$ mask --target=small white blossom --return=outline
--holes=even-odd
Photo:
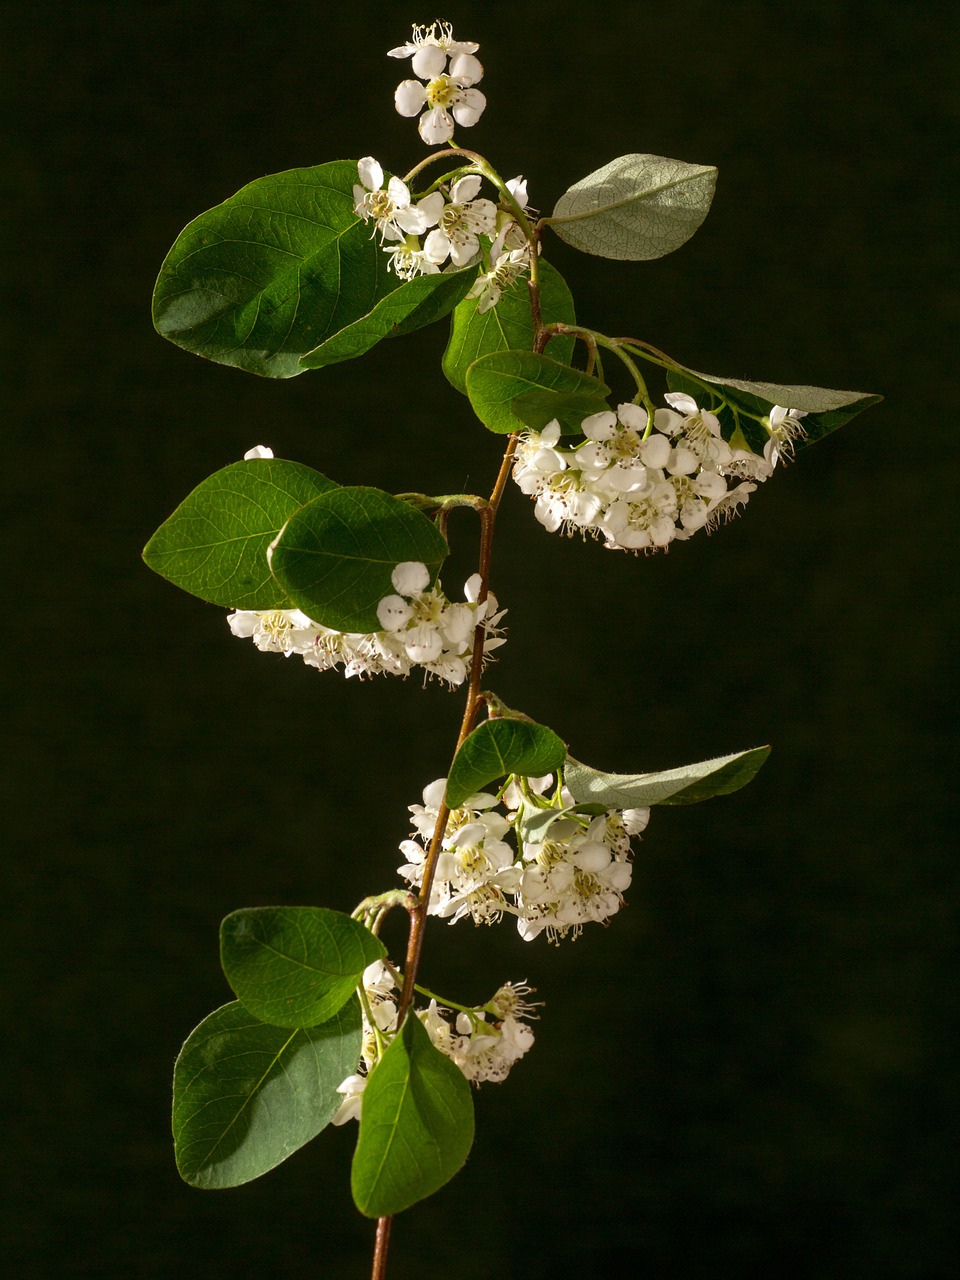
[[[772,447],[769,459],[771,468],[775,466],[779,458],[792,459],[797,441],[806,438],[806,429],[799,420],[807,416],[807,412],[774,405],[769,415],[770,443]]]
[[[361,1111],[363,1094],[367,1081],[367,1076],[358,1074],[349,1075],[338,1087],[336,1091],[343,1096],[343,1101],[330,1122],[337,1127],[353,1119],[359,1120]]]
[[[258,445],[248,450],[244,455],[244,460],[260,460],[273,459],[274,455],[273,450],[266,446]]]
[[[412,69],[423,80],[404,80],[395,91],[395,109],[405,117],[420,116],[418,127],[422,140],[431,147],[452,140],[455,123],[468,128],[477,122],[486,105],[486,98],[475,86],[483,76],[483,66],[474,55],[478,47],[476,43],[453,41],[451,24],[436,22],[429,28],[415,26],[411,42],[389,51],[389,56],[400,58],[412,57]]]
[[[436,1000],[431,1000],[429,1008],[417,1013],[436,1047],[453,1060],[468,1080],[478,1086],[484,1081],[503,1082],[514,1064],[529,1051],[534,1042],[534,1032],[521,1018],[531,1015],[533,1007],[521,998],[530,991],[525,985],[508,983],[503,985],[487,1005],[456,1015],[455,1032]]]
[[[429,572],[421,562],[404,562],[396,567],[391,579],[398,592],[384,597],[376,607],[381,630],[369,633],[344,633],[320,625],[299,610],[235,611],[227,617],[233,635],[252,639],[260,651],[301,656],[306,663],[322,670],[342,667],[346,676],[369,676],[381,674],[408,675],[415,666],[455,688],[468,676],[472,661],[474,631],[481,623],[485,628],[484,656],[505,642],[499,625],[504,615],[491,593],[481,605],[476,599],[479,576],[474,574],[465,586],[465,601],[449,602],[439,585],[429,589]]]
[[[504,292],[529,269],[529,250],[525,247],[502,252],[495,258],[491,250],[491,268],[477,278],[466,297],[478,299],[477,312],[482,315],[496,306]]]
[[[479,235],[491,236],[495,233],[497,210],[496,205],[488,199],[477,198],[482,179],[476,175],[468,175],[454,183],[450,190],[449,199],[439,216],[439,225],[427,235],[424,246],[427,258],[441,265],[449,255],[455,267],[462,268],[474,261],[480,252]]]
[[[383,241],[405,241],[408,236],[417,236],[436,225],[445,204],[441,192],[434,192],[415,203],[407,186],[400,178],[392,176],[384,189],[384,174],[381,165],[372,157],[365,157],[358,162],[359,183],[353,186],[354,210],[365,221],[373,219]]]
[[[414,24],[411,41],[388,51],[388,56],[395,58],[412,57],[412,68],[416,76],[429,79],[443,72],[448,58],[451,58],[451,73],[464,84],[475,84],[482,78],[483,70],[478,60],[473,56],[479,48],[478,43],[454,41],[451,23],[437,21],[429,27]]]
[[[383,250],[390,254],[389,266],[399,278],[405,281],[411,280],[420,275],[438,274],[440,267],[430,260],[415,237],[410,237],[398,246],[384,245]]]
[[[391,576],[391,582],[395,590],[402,596],[411,596],[425,591],[429,585],[430,575],[426,565],[421,562],[400,562],[393,570]]]
[[[514,849],[502,839],[510,831],[510,821],[496,810],[497,797],[488,793],[477,793],[451,812],[448,818],[431,892],[427,913],[449,919],[452,924],[470,914],[476,923],[495,921],[502,915],[507,898],[518,886],[520,873]],[[403,841],[399,847],[407,859],[398,871],[412,886],[422,885],[427,849],[432,839],[445,788],[446,779],[438,779],[423,790],[423,805],[410,806],[415,833],[423,843],[413,839]]]

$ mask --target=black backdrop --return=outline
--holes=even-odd
[[[676,0],[671,4],[448,4],[457,34],[481,39],[489,110],[469,138],[507,173],[526,173],[534,203],[548,210],[565,186],[618,154],[642,150],[720,166],[718,194],[706,226],[678,255],[644,266],[589,259],[551,242],[587,324],[646,337],[697,367],[743,376],[881,391],[887,402],[777,474],[734,526],[640,561],[545,535],[515,490],[505,502],[493,584],[509,610],[510,641],[491,681],[505,699],[559,729],[580,757],[613,769],[664,767],[770,740],[776,749],[760,779],[734,798],[655,814],[637,861],[629,911],[570,946],[523,945],[511,929],[432,928],[425,965],[431,984],[482,1000],[502,977],[527,978],[547,1002],[534,1051],[505,1084],[478,1094],[478,1142],[462,1175],[396,1225],[393,1276],[606,1276],[628,1260],[648,1276],[946,1277],[955,1228],[957,859],[948,815],[954,482],[949,202],[956,147],[948,4]],[[413,125],[391,111],[398,68],[382,54],[433,13],[383,4],[127,2],[33,5],[19,24],[6,7],[12,228],[5,249],[12,432],[5,454],[13,586],[6,625],[10,809],[3,948],[10,975],[5,1251],[19,1276],[364,1276],[371,1232],[348,1203],[349,1132],[330,1132],[258,1183],[228,1193],[199,1193],[178,1182],[168,1139],[168,1076],[182,1037],[229,994],[216,964],[218,919],[237,905],[313,902],[349,909],[362,893],[391,885],[408,804],[445,768],[461,700],[412,681],[358,684],[266,656],[228,636],[222,612],[180,594],[138,564],[138,548],[195,482],[261,442],[347,482],[438,491],[489,485],[498,450],[438,374],[443,326],[381,347],[362,361],[277,384],[205,363],[160,340],[149,326],[149,292],[162,257],[185,222],[264,172],[372,152],[399,171],[423,154]]]

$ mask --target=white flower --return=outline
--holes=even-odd
[[[463,1014],[464,1023],[457,1023],[469,1028],[469,1034],[460,1035],[450,1049],[449,1055],[461,1070],[467,1080],[477,1085],[485,1081],[502,1082],[516,1062],[529,1051],[534,1042],[534,1030],[514,1016],[506,1016],[498,1023],[488,1023],[480,1013],[473,1022]]]
[[[696,460],[692,468],[683,468],[682,473],[688,474],[695,470],[697,464],[713,468],[725,465],[732,458],[732,450],[722,436],[718,417],[707,411],[701,411],[692,397],[683,393],[667,393],[664,397],[671,409],[656,411],[655,426],[665,434],[678,437],[678,449],[685,448]],[[681,473],[679,467],[675,473]]]
[[[486,1005],[458,1014],[455,1022],[456,1034],[436,1000],[432,998],[428,1010],[417,1010],[417,1015],[427,1030],[434,1045],[455,1062],[467,1080],[477,1085],[484,1081],[503,1082],[514,1064],[529,1051],[534,1041],[533,1030],[520,1019],[531,1014],[533,1006],[521,998],[531,990],[524,985],[506,983]]]
[[[479,235],[493,236],[495,230],[497,211],[496,205],[491,200],[475,198],[480,188],[481,178],[476,175],[468,175],[453,184],[448,202],[440,215],[438,227],[429,233],[424,244],[426,255],[432,261],[441,265],[449,255],[455,267],[463,267],[474,261],[480,251]]]
[[[389,241],[404,241],[408,235],[416,236],[436,225],[444,204],[443,195],[436,191],[414,204],[409,189],[401,179],[392,176],[384,189],[384,175],[381,165],[372,157],[365,157],[358,162],[359,183],[353,186],[355,212],[365,221],[373,218],[382,239]]]
[[[448,56],[451,58],[451,72],[458,80],[467,85],[477,83],[482,78],[483,68],[474,56],[479,46],[474,42],[461,42],[453,40],[451,23],[437,21],[429,27],[414,25],[411,41],[388,51],[388,56],[395,58],[412,57],[412,69],[417,76],[428,80],[444,72]]]
[[[496,306],[504,292],[529,269],[529,249],[526,246],[502,252],[496,257],[491,249],[491,266],[488,271],[480,275],[466,296],[478,299],[477,313],[483,314]]]
[[[791,460],[794,454],[796,441],[806,438],[806,429],[799,420],[807,416],[807,412],[774,405],[769,415],[769,427],[771,435],[769,461],[772,469],[780,458]]]
[[[686,540],[701,527],[710,530],[737,513],[756,486],[748,482],[771,474],[777,441],[772,437],[762,458],[741,449],[734,450],[722,435],[718,417],[706,411],[701,412],[692,398],[679,392],[667,395],[670,407],[653,412],[631,402],[595,413],[581,421],[582,442],[564,448],[556,420],[542,430],[521,433],[512,475],[522,491],[535,498],[535,516],[548,530],[602,537],[607,548],[638,552],[665,549],[675,540]],[[774,429],[794,436],[801,427],[784,412],[774,420]],[[728,479],[742,482],[728,489]]]
[[[449,1053],[453,1038],[451,1028],[441,1012],[436,999],[432,999],[427,1009],[416,1010],[416,1014],[426,1029],[434,1046],[449,1056]]]
[[[367,1077],[359,1074],[354,1074],[349,1076],[338,1086],[336,1091],[343,1096],[343,1100],[331,1121],[332,1125],[339,1126],[353,1119],[359,1120],[361,1111],[363,1094],[367,1081]]]
[[[244,460],[250,460],[273,459],[274,455],[273,450],[266,446],[259,445],[253,447],[244,454]]]
[[[516,177],[507,181],[506,185],[511,194],[517,202],[522,211],[526,211],[528,207],[528,194],[527,181],[521,174]]]
[[[427,257],[415,237],[409,237],[403,243],[394,247],[390,245],[383,245],[384,251],[390,253],[389,266],[403,281],[410,280],[421,274],[436,274],[441,269]]]
[[[396,565],[391,575],[391,581],[395,590],[402,596],[411,596],[425,591],[429,585],[430,574],[425,564],[421,562],[401,562]]]
[[[408,80],[401,83],[395,93],[395,106],[400,115],[413,118],[423,112],[418,123],[418,130],[423,141],[429,146],[441,145],[452,140],[455,122],[467,128],[477,123],[487,103],[482,91],[459,82],[450,75],[441,74],[424,84],[417,80]]]
[[[429,572],[421,562],[405,562],[395,567],[391,581],[402,590],[381,599],[376,610],[382,630],[369,633],[345,633],[319,625],[299,610],[235,611],[227,617],[233,635],[252,639],[261,651],[300,655],[306,663],[322,670],[342,667],[346,676],[368,676],[380,674],[408,675],[415,666],[456,688],[468,675],[473,655],[473,639],[477,626],[484,626],[484,656],[505,642],[500,624],[504,615],[491,593],[482,604],[477,602],[478,574],[471,577],[465,586],[465,601],[449,602],[439,585],[428,590]]]
[[[497,797],[488,793],[476,793],[448,816],[427,913],[449,919],[453,923],[469,914],[477,923],[494,921],[502,915],[509,894],[516,890],[520,874],[514,850],[502,839],[510,831],[510,823],[502,813],[496,812]],[[447,780],[438,779],[423,790],[424,805],[409,806],[415,830],[423,844],[411,839],[401,842],[400,849],[408,860],[399,868],[400,875],[416,886],[422,885],[427,846],[431,842]]]
[[[483,66],[474,55],[478,47],[476,43],[454,41],[450,24],[436,22],[430,28],[414,26],[412,41],[389,51],[389,56],[399,58],[412,57],[412,70],[423,80],[406,80],[399,85],[395,93],[395,105],[398,113],[406,117],[421,115],[418,126],[421,137],[427,145],[440,145],[452,139],[455,123],[467,127],[476,123],[485,108],[486,98],[475,86],[483,77]]]
[[[523,852],[525,865],[516,904],[520,936],[528,941],[545,931],[553,941],[571,932],[576,938],[586,922],[606,920],[618,911],[631,880],[630,837],[645,828],[648,811],[630,810],[621,813],[611,810],[594,818],[576,813],[557,819],[548,830],[543,842],[525,845]]]

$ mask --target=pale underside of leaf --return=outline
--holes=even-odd
[[[560,197],[552,215],[545,221],[566,241],[582,251],[619,260],[652,260],[675,250],[694,234],[709,210],[716,182],[716,168],[696,165],[652,155],[638,153],[622,156],[576,183]]]

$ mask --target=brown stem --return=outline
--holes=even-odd
[[[409,905],[410,923],[403,984],[398,1012],[398,1026],[402,1023],[413,1001],[417,973],[422,953],[429,900],[450,811],[444,799],[440,806],[425,863],[420,893],[415,905]],[[494,487],[488,503],[478,509],[481,521],[481,537],[479,562],[480,586],[477,599],[479,605],[488,598],[494,528],[497,513],[511,471],[519,437],[515,432],[509,438]],[[486,633],[486,621],[480,621],[475,629],[466,705],[453,757],[471,731],[483,700],[481,689],[483,656]],[[392,1218],[379,1218],[371,1280],[385,1280]],[[530,301],[534,332],[533,350],[541,354],[550,338],[542,323],[538,272],[533,270],[530,283]],[[531,243],[531,254],[537,254],[538,246],[534,238]]]
[[[440,806],[426,859],[417,907],[411,910],[411,923],[404,969],[404,981],[398,1013],[398,1023],[402,1021],[411,1004],[423,944],[428,904],[450,811],[445,801]],[[518,438],[516,434],[510,436],[497,479],[488,504],[479,510],[481,521],[481,534],[479,572],[481,580],[477,600],[478,604],[484,603],[488,597],[494,527],[497,511],[511,470]],[[481,687],[484,645],[487,625],[482,620],[475,628],[470,676],[466,704],[454,754],[472,730],[482,702]]]
[[[374,1255],[371,1276],[371,1280],[383,1280],[386,1275],[386,1269],[392,1222],[392,1217],[383,1217],[378,1220]]]

